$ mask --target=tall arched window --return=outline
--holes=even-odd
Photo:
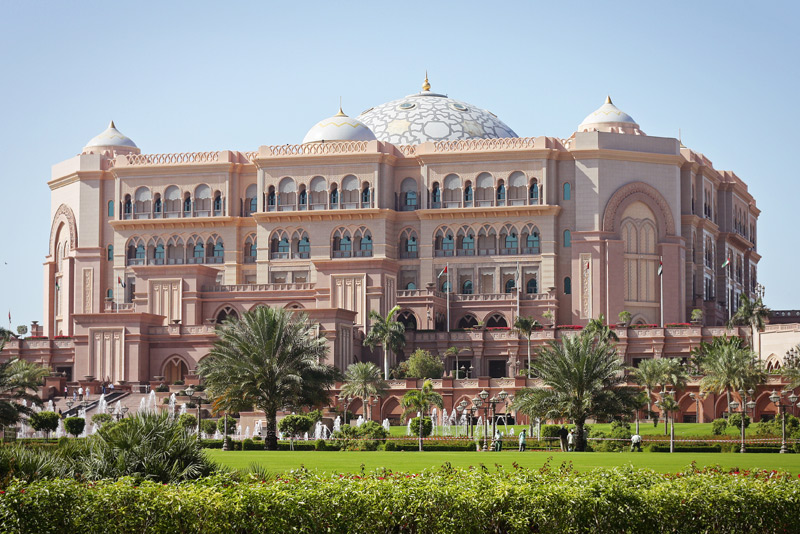
[[[515,281],[512,277],[511,279],[507,280],[505,284],[505,293],[512,293],[515,289],[516,286]]]
[[[113,217],[114,215],[114,202],[113,200],[108,202],[107,213],[107,214],[109,217]]]
[[[153,210],[155,217],[161,218],[163,211],[163,206],[162,199],[160,194],[156,194],[154,198]]]
[[[473,189],[471,184],[467,183],[464,190],[464,199],[465,203],[471,203],[473,200]]]
[[[339,198],[338,189],[337,189],[335,184],[334,183],[330,192],[330,204],[332,208],[338,207],[339,202]]]
[[[307,203],[307,192],[304,186],[303,186],[300,192],[298,198],[298,202],[301,210],[302,209],[306,209]]]
[[[362,208],[366,208],[370,207],[371,202],[371,192],[368,184],[366,184],[363,189],[361,194],[361,198]]]
[[[114,252],[114,248],[113,245],[109,244],[107,248],[107,260],[109,261],[113,261]]]
[[[516,233],[509,233],[505,238],[505,249],[516,252],[518,245],[518,239]]]
[[[179,188],[175,185],[167,187],[164,193],[164,199],[165,203],[164,216],[168,218],[176,218],[181,216],[181,193]]]
[[[194,197],[194,215],[198,217],[209,217],[212,213],[212,195],[211,188],[205,184],[200,184],[195,188]]]
[[[401,211],[411,211],[416,210],[418,206],[417,187],[416,181],[412,178],[408,177],[402,181],[400,191],[400,207]]]
[[[569,277],[565,277],[564,280],[564,294],[571,294],[571,278]]]
[[[531,232],[526,239],[526,252],[532,254],[538,254],[540,246],[540,238],[538,229],[534,228]]]
[[[526,292],[529,294],[537,294],[538,292],[538,283],[536,278],[532,278],[527,282],[526,287]]]
[[[113,300],[114,295],[113,294],[113,289],[107,289],[106,298],[109,300]]]
[[[571,185],[568,181],[563,184],[563,200],[571,200]]]
[[[657,268],[658,270],[657,237],[654,214],[648,206],[641,202],[634,202],[626,208],[623,214],[620,227],[620,234],[624,244],[624,276],[625,286],[624,297],[625,301],[656,303],[659,297]],[[653,313],[645,313],[647,322],[655,322],[657,314]]]
[[[497,205],[504,205],[506,198],[506,189],[504,183],[500,182],[498,186],[496,193]]]
[[[372,239],[370,235],[366,235],[361,238],[360,244],[360,250],[371,255],[373,246]]]
[[[132,211],[133,207],[130,195],[126,195],[124,199],[123,208],[123,219],[130,219],[132,216]]]
[[[467,280],[463,282],[462,287],[462,293],[465,294],[473,294],[473,284],[471,280]]]
[[[199,242],[194,246],[193,251],[193,258],[196,260],[202,260],[205,256],[205,250],[203,242]]]
[[[158,243],[155,248],[153,252],[154,262],[157,265],[163,265],[165,262],[165,248],[163,243]]]
[[[451,290],[451,285],[448,281],[444,281],[441,285],[441,291],[445,293],[449,293]]]
[[[220,238],[214,246],[213,251],[213,256],[219,260],[216,261],[221,262],[224,257],[224,247],[223,242]]]
[[[565,230],[563,236],[563,245],[566,249],[566,247],[571,247],[571,234],[570,230]]]
[[[539,188],[538,183],[534,180],[530,187],[529,194],[529,204],[534,205],[539,205]]]
[[[190,194],[187,192],[184,197],[183,206],[183,217],[190,217],[192,210],[192,203]]]
[[[244,211],[243,216],[249,216],[256,212],[257,212],[257,184],[251,184],[245,189]]]
[[[310,253],[310,241],[307,235],[304,235],[298,242],[298,253],[299,257],[304,259],[309,257]]]
[[[431,193],[431,197],[432,207],[436,208],[440,207],[441,201],[441,190],[437,181],[433,186]]]
[[[223,214],[223,206],[222,197],[220,192],[216,192],[214,199],[213,208],[215,216],[219,216]]]

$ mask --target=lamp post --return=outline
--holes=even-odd
[[[69,413],[74,403],[74,401],[70,399],[66,401],[67,409],[68,407],[67,413]]]
[[[353,399],[349,396],[346,396],[342,394],[339,394],[338,399],[343,403],[344,407],[344,424],[347,425],[347,410],[349,406]]]
[[[747,408],[752,408],[756,405],[752,400],[748,402],[746,394],[744,390],[740,388],[739,393],[741,400],[741,419],[740,423],[741,437],[740,453],[746,453],[745,436],[745,420]],[[729,403],[729,405],[732,411],[736,412],[740,405],[740,403],[734,400]]]
[[[770,401],[774,403],[779,408],[782,420],[782,441],[780,453],[787,453],[786,443],[785,420],[785,414],[786,408],[793,406],[798,401],[798,396],[793,393],[788,397],[789,404],[783,403],[783,396],[787,391],[781,391],[780,394],[773,390],[770,396]]]
[[[127,406],[122,406],[121,410],[122,414],[121,418],[125,418],[126,415],[129,410],[129,407]]]
[[[700,415],[700,401],[705,399],[705,395],[701,393],[694,394],[692,391],[689,395],[690,398],[695,401],[696,405],[696,423],[702,423]]]
[[[196,435],[198,442],[201,438],[201,412],[200,408],[201,404],[200,401],[201,399],[198,393],[196,406],[197,410],[197,433]],[[196,390],[191,386],[190,386],[184,390],[189,398],[190,402],[194,402]]]
[[[505,390],[501,390],[497,397],[500,401],[500,402],[504,404],[504,422],[506,434],[507,434],[507,401],[509,394]]]

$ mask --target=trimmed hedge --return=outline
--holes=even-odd
[[[490,472],[488,468],[456,469],[447,466],[417,475],[383,471],[359,475],[323,475],[299,470],[274,478],[241,482],[231,475],[222,475],[171,486],[125,479],[87,484],[71,480],[42,481],[31,484],[11,483],[0,496],[0,533],[100,532],[141,533],[195,532],[228,534],[258,532],[405,532],[428,533],[455,532],[462,534],[490,532],[654,532],[689,533],[800,532],[800,480],[777,472],[722,472],[714,469],[666,475],[630,468],[575,473],[566,463],[559,468]]]

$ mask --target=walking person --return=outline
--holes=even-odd
[[[82,401],[84,392],[83,388],[82,386],[78,388],[78,399]]]
[[[574,451],[575,434],[574,430],[570,430],[567,437],[567,450],[570,452]]]
[[[520,433],[518,438],[519,442],[519,452],[524,452],[526,447],[526,430],[523,429]]]
[[[495,449],[494,447],[495,452],[500,452],[502,449],[502,434],[498,429],[495,434],[494,445]]]
[[[68,388],[66,385],[64,388],[64,399],[66,400],[68,397]]]

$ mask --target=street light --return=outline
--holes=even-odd
[[[198,391],[197,400],[199,401],[196,403],[197,411],[197,433],[196,435],[198,442],[201,438],[201,412],[200,408],[201,404],[200,402],[201,398]],[[190,402],[194,402],[195,394],[195,390],[191,385],[185,389],[185,393],[189,398]]]
[[[68,408],[67,413],[69,413],[74,403],[74,401],[70,399],[66,401],[66,404]]]
[[[746,453],[745,438],[745,420],[747,408],[751,408],[755,407],[755,402],[751,400],[748,403],[746,394],[744,390],[741,388],[738,392],[742,401],[741,406],[741,422],[740,420],[741,438],[740,453]],[[734,400],[729,403],[729,405],[732,411],[736,412],[740,405],[740,403]]]
[[[782,441],[780,453],[787,453],[786,443],[785,420],[785,409],[792,406],[798,401],[798,396],[793,393],[788,397],[789,405],[782,402],[785,391],[781,391],[780,394],[773,390],[769,398],[775,405],[779,407],[782,420]]]
[[[702,422],[700,415],[700,401],[705,399],[706,394],[698,393],[696,394],[690,391],[689,396],[690,398],[695,401],[696,405],[696,423]]]
[[[504,423],[506,432],[507,434],[507,416],[508,418],[507,409],[507,400],[509,396],[509,395],[505,390],[501,390],[501,391],[498,395],[499,400],[504,404]]]
[[[344,424],[347,425],[347,410],[349,406],[353,399],[349,396],[346,396],[340,393],[337,398],[343,403],[344,407]]]

